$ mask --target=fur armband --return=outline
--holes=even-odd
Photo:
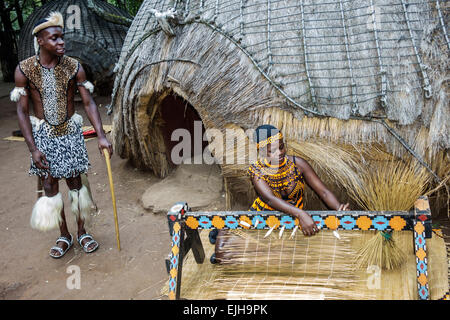
[[[24,87],[15,87],[10,93],[10,100],[14,102],[18,102],[20,98],[20,96],[27,96],[27,95],[26,91]]]
[[[94,85],[89,81],[85,80],[85,81],[81,83],[77,83],[77,86],[83,86],[92,94],[94,90]]]

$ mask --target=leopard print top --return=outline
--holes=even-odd
[[[69,82],[74,79],[79,69],[79,62],[75,59],[65,56],[61,57],[55,67],[49,69],[41,65],[36,55],[20,62],[19,67],[21,71],[29,81],[35,86],[39,93],[43,107],[45,120],[53,127],[56,135],[65,134],[65,127],[64,123],[68,120],[67,101],[67,91],[69,87]]]

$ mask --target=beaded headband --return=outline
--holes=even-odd
[[[268,137],[267,139],[263,140],[256,144],[257,149],[258,149],[262,148],[275,141],[283,139],[283,136],[281,132],[278,132],[276,135]]]

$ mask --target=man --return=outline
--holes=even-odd
[[[36,55],[20,62],[15,71],[15,87],[11,94],[11,100],[17,102],[17,112],[20,127],[31,155],[31,167],[28,173],[40,176],[45,193],[34,206],[31,218],[31,227],[43,231],[59,228],[61,234],[50,251],[50,257],[61,259],[73,244],[73,238],[67,227],[61,194],[59,190],[59,179],[65,179],[68,187],[72,213],[76,216],[78,228],[77,241],[86,253],[94,252],[98,247],[98,243],[86,231],[84,225],[89,215],[92,203],[89,190],[82,182],[80,175],[86,173],[90,165],[82,132],[82,117],[75,112],[74,101],[75,90],[78,88],[87,115],[97,134],[100,153],[106,148],[112,156],[112,147],[105,135],[97,107],[90,94],[93,90],[92,84],[86,80],[86,75],[79,61],[64,55],[64,25],[62,15],[55,11],[46,18],[40,21],[34,26],[35,45]],[[34,116],[29,116],[29,97],[32,101]]]

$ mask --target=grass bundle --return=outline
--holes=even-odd
[[[377,266],[383,269],[390,270],[399,268],[406,262],[406,255],[396,244],[392,237],[392,232],[378,232],[375,236],[360,247],[354,259],[354,267],[357,269],[364,269],[370,266]]]
[[[357,203],[367,210],[376,211],[381,211],[396,210],[407,211],[412,208],[416,199],[423,194],[430,179],[429,174],[424,167],[419,167],[412,158],[404,160],[399,160],[389,159],[385,161],[376,161],[368,164],[367,169],[361,173],[362,188],[356,188],[352,190],[353,197]],[[392,233],[378,232],[373,239],[364,244],[358,251],[355,261],[357,266],[364,266],[377,265],[386,270],[399,268],[406,261],[406,255],[398,247],[392,237]]]
[[[381,211],[396,210],[407,211],[411,209],[419,196],[423,194],[430,180],[430,176],[428,172],[425,168],[420,166],[414,158],[410,157],[406,157],[403,159],[395,159],[377,149],[372,149],[370,154],[365,149],[366,164],[361,173],[361,184],[356,184],[354,189],[350,191],[351,196],[359,205],[367,210],[374,211]],[[359,248],[356,256],[355,263],[357,267],[366,267],[371,265],[375,265],[388,270],[399,268],[406,261],[406,255],[398,247],[392,237],[392,233],[378,232],[374,237]],[[385,160],[375,159],[380,156],[385,157]]]

